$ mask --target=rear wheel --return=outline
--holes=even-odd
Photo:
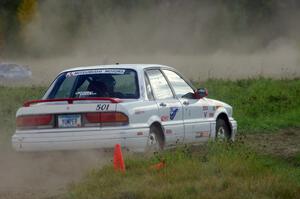
[[[229,127],[223,119],[218,119],[216,123],[216,140],[225,141],[229,140],[231,136],[230,135],[230,129]]]
[[[146,151],[151,152],[156,152],[162,150],[163,150],[164,146],[164,141],[162,132],[160,128],[156,126],[151,126],[150,129],[150,131],[147,142],[147,147]]]

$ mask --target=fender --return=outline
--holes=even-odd
[[[162,127],[163,129],[163,125],[162,125],[160,117],[156,116],[158,115],[154,115],[150,117],[147,122],[148,127],[150,128],[150,127],[154,122],[158,122]]]
[[[223,106],[219,106],[219,108],[217,105],[217,108],[214,114],[214,120],[216,120],[218,116],[222,113],[225,113],[229,119],[229,117],[228,114],[226,110]]]

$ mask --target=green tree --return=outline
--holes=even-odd
[[[22,26],[26,26],[27,24],[31,22],[34,17],[36,13],[37,7],[37,1],[35,0],[22,0],[19,6],[18,5],[18,9],[17,16],[19,21]]]
[[[4,53],[9,51],[13,52],[17,51],[14,49],[18,49],[20,48],[15,48],[16,44],[17,46],[19,42],[20,41],[18,33],[19,33],[19,24],[16,15],[20,0],[0,0],[0,38],[2,38],[2,47],[1,52]]]

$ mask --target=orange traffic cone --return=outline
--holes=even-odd
[[[114,155],[114,167],[115,171],[118,171],[125,172],[125,164],[123,158],[120,144],[116,144],[115,146]]]
[[[159,170],[163,169],[166,165],[165,162],[166,161],[162,161],[158,163],[150,166],[150,169]]]

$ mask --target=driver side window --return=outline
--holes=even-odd
[[[194,99],[194,91],[189,84],[187,84],[185,80],[181,78],[178,74],[172,71],[168,70],[163,70],[175,92],[176,96],[179,98],[183,98]]]

